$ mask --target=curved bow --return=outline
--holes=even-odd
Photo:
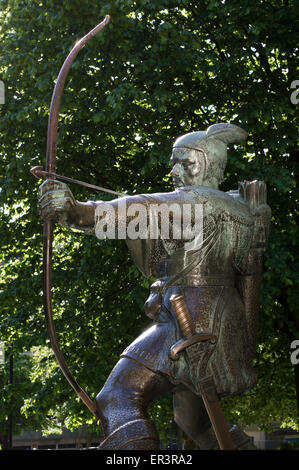
[[[53,235],[53,220],[44,220],[44,259],[43,263],[44,275],[44,308],[48,333],[53,351],[62,371],[69,383],[96,418],[100,417],[94,403],[86,393],[79,385],[74,378],[68,368],[58,343],[54,322],[52,309],[51,286],[52,253]],[[106,15],[104,20],[87,34],[79,41],[75,45],[67,57],[59,73],[53,93],[50,110],[48,125],[46,165],[46,171],[50,173],[55,173],[56,169],[57,136],[58,122],[58,118],[62,93],[67,75],[72,64],[78,53],[85,44],[102,29],[106,26],[110,19],[110,15]]]

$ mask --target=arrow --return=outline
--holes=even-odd
[[[50,172],[44,171],[42,166],[36,166],[32,168],[31,167],[30,171],[36,178],[41,179],[44,177],[47,177],[51,179],[56,179],[85,186],[89,188],[113,194],[119,196],[126,196],[128,195],[124,193],[120,193],[109,189],[98,186],[65,176],[59,175],[53,172]]]

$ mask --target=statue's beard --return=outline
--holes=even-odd
[[[180,187],[184,186],[184,185],[183,181],[179,178],[173,178],[173,183],[174,187]]]

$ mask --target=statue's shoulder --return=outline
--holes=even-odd
[[[186,186],[184,187],[178,188],[174,191],[166,193],[159,193],[144,195],[142,196],[146,198],[148,204],[161,204],[165,203],[169,205],[176,203],[181,205],[184,204],[203,204],[207,208],[206,215],[210,214],[221,217],[222,219],[231,220],[250,226],[253,224],[253,218],[248,204],[239,193],[233,192],[227,193],[210,187],[202,186]]]
[[[245,201],[238,191],[224,192],[220,190],[208,187],[202,186],[195,187],[188,187],[184,188],[184,190],[194,195],[195,200],[206,202],[213,210],[218,212],[229,217],[237,219],[244,220],[249,223],[252,223],[252,218],[249,206]]]

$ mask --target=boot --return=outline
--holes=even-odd
[[[230,429],[230,434],[234,443],[236,450],[256,450],[256,448],[252,442],[251,438],[239,428],[235,425]]]
[[[255,450],[257,449],[252,442],[251,438],[245,433],[235,424],[229,431],[232,440],[236,450]],[[203,435],[199,445],[204,449],[215,450],[220,450],[214,431],[211,427],[208,432]]]

